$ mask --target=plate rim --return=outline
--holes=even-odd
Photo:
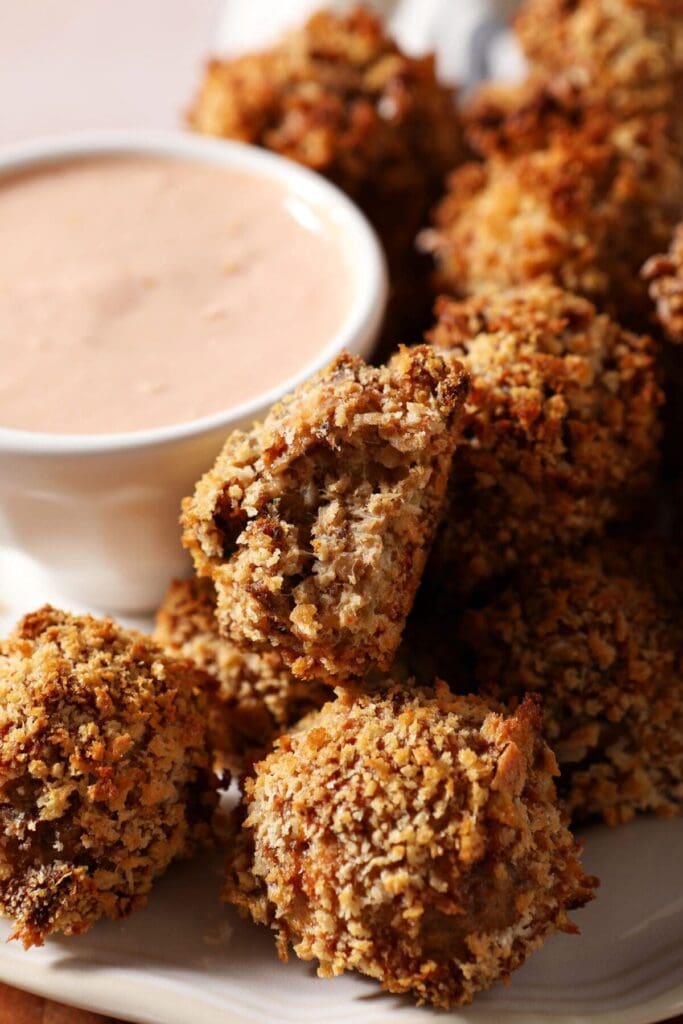
[[[44,972],[42,985],[31,978],[32,964],[11,959],[0,963],[0,981],[26,992],[94,1013],[119,1016],[133,1024],[186,1024],[191,1020],[201,1020],[203,1024],[261,1024],[256,1017],[235,1012],[205,996],[188,994],[186,983],[174,983],[167,978],[160,984],[158,976],[151,975],[147,982],[126,975],[125,984],[121,984],[120,969],[113,965],[100,965],[92,972],[66,973],[60,978],[60,969],[49,965]],[[454,1024],[656,1024],[670,1019],[683,1012],[683,981],[643,1002],[618,1010],[597,1011],[591,1014],[504,1010],[496,1006],[473,1005],[444,1013],[444,1019]],[[402,1024],[420,1024],[424,1019],[418,1006],[402,1019]],[[272,1024],[278,1024],[277,1017],[271,1017]],[[72,991],[77,983],[79,992]]]

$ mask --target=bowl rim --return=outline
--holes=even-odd
[[[114,131],[76,132],[48,136],[0,147],[0,179],[11,173],[69,159],[113,155],[153,155],[229,167],[271,178],[308,203],[326,207],[354,258],[354,292],[345,319],[314,359],[276,386],[247,401],[202,418],[150,429],[96,434],[48,433],[0,426],[0,453],[81,455],[122,452],[189,440],[254,419],[345,350],[367,356],[384,314],[388,290],[388,277],[384,253],[376,234],[365,215],[347,195],[321,175],[293,161],[256,146],[236,141],[198,136],[186,131]]]

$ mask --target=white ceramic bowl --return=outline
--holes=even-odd
[[[126,153],[153,154],[217,164],[273,178],[305,202],[321,209],[338,225],[342,244],[348,247],[353,283],[347,316],[334,336],[321,338],[319,355],[306,369],[254,400],[202,419],[151,430],[99,435],[60,435],[0,428],[0,543],[22,549],[48,569],[63,592],[84,603],[117,612],[141,612],[153,608],[171,576],[187,570],[188,563],[179,543],[179,502],[213,460],[229,431],[261,417],[271,404],[344,350],[367,356],[371,352],[382,318],[386,297],[386,273],[382,251],[372,229],[355,204],[323,178],[287,160],[251,146],[183,134],[100,133],[47,139],[0,149],[0,175],[63,158]]]

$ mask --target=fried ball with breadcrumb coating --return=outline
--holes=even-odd
[[[584,299],[542,282],[458,303],[444,298],[437,305],[438,320],[429,337],[439,352],[452,351],[471,374],[471,386],[462,423],[462,436],[453,464],[445,513],[432,555],[431,572],[445,586],[465,594],[521,564],[544,559],[549,551],[578,542],[583,536],[600,535],[609,521],[628,517],[636,500],[650,488],[657,466],[660,431],[658,409],[662,399],[655,372],[655,344],[650,338],[626,331]]]
[[[379,18],[367,8],[359,7],[341,14],[323,10],[313,16],[303,28],[288,35],[273,49],[228,60],[213,60],[209,64],[190,115],[190,125],[198,132],[257,144],[300,163],[326,176],[358,203],[377,230],[388,257],[392,290],[389,313],[393,342],[410,340],[412,321],[429,320],[428,262],[415,251],[414,238],[442,190],[444,177],[462,158],[462,135],[453,92],[438,83],[432,57],[412,58],[403,53],[386,33]]]
[[[610,544],[557,555],[532,569],[521,573],[503,594],[485,607],[468,613],[463,620],[461,635],[476,651],[476,673],[482,697],[502,701],[513,709],[528,691],[543,697],[545,737],[559,759],[561,771],[560,789],[575,820],[599,816],[612,825],[630,820],[637,812],[678,813],[683,805],[683,618],[681,605],[667,596],[668,587],[658,586],[641,567],[651,561],[650,545]]]
[[[217,615],[221,631],[241,647],[278,651],[295,676],[317,683],[360,678],[372,670],[385,671],[391,663],[418,586],[441,513],[468,380],[460,364],[424,345],[401,349],[386,367],[371,368],[359,357],[343,355],[272,408],[262,425],[231,433],[213,468],[197,484],[194,495],[183,502],[183,543],[192,552],[198,574],[212,578],[217,590]]]
[[[267,753],[276,737],[295,724],[311,710],[318,709],[332,696],[332,690],[323,684],[316,685],[298,680],[291,673],[276,649],[260,653],[240,650],[232,641],[221,635],[216,618],[216,596],[214,586],[210,579],[195,578],[173,581],[157,613],[154,639],[170,653],[190,660],[201,670],[209,674],[217,683],[209,693],[209,732],[212,748],[217,756],[219,768],[225,767],[238,775]]]
[[[550,278],[560,286],[591,299],[601,309],[625,323],[641,327],[649,321],[650,309],[646,286],[638,274],[645,259],[667,246],[670,234],[683,209],[683,165],[672,139],[666,119],[657,115],[620,122],[599,112],[579,128],[557,125],[542,148],[506,153],[498,149],[483,163],[468,163],[451,174],[447,193],[436,208],[433,228],[420,233],[420,244],[436,260],[438,284],[447,292],[462,297],[524,284],[542,277]],[[533,129],[523,129],[533,137]]]
[[[186,856],[211,837],[209,823],[215,804],[202,696],[204,678],[186,662],[169,658],[148,637],[119,627],[112,620],[70,615],[47,606],[23,618],[7,640],[0,642],[0,913],[15,922],[12,934],[27,946],[40,945],[51,933],[83,934],[101,917],[122,918],[143,905],[154,881],[175,858]]]
[[[683,81],[683,0],[525,0],[515,20],[516,34],[532,67],[550,76],[565,72],[572,75],[591,98],[606,102],[622,117],[649,111],[676,110]]]
[[[539,736],[540,712],[530,699],[508,718],[475,697],[455,697],[443,682],[433,688],[389,687],[376,692],[343,692],[292,735],[283,737],[246,783],[246,817],[231,861],[224,897],[256,921],[275,930],[280,956],[286,960],[290,944],[301,959],[318,961],[318,974],[326,978],[352,969],[379,980],[384,989],[445,1008],[470,1001],[476,992],[511,974],[554,930],[577,931],[567,913],[591,899],[595,880],[583,874],[576,844],[563,822],[554,790],[555,758]]]
[[[668,339],[675,344],[683,344],[683,221],[676,227],[668,253],[652,256],[643,267],[642,274],[649,286],[649,294],[656,307],[657,318]]]
[[[463,126],[468,143],[474,152],[484,158],[495,155],[509,157],[546,148],[555,134],[570,131],[576,133],[604,122],[610,115],[606,103],[589,98],[583,85],[571,76],[559,74],[552,77],[533,73],[520,82],[485,81],[472,91],[462,108]]]

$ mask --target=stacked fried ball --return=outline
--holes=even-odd
[[[351,968],[378,979],[388,991],[413,995],[443,1008],[469,1001],[475,992],[508,975],[554,930],[574,931],[566,912],[590,900],[595,882],[581,871],[577,847],[558,810],[552,778],[556,771],[555,758],[540,737],[540,712],[530,698],[508,717],[475,697],[455,697],[443,682],[431,689],[388,686],[378,691],[343,691],[292,735],[283,737],[245,785],[245,819],[224,895],[244,912],[275,930],[280,954],[286,958],[290,944],[301,959],[318,961],[321,976],[333,976]]]
[[[321,13],[266,52],[209,64],[189,118],[197,131],[256,143],[322,172],[359,203],[376,226],[388,253],[394,300],[390,356],[380,367],[345,354],[271,409],[263,422],[233,433],[182,507],[182,542],[192,555],[198,578],[173,582],[157,614],[153,640],[101,620],[44,609],[25,618],[0,648],[0,908],[27,946],[134,910],[172,859],[198,852],[210,838],[217,786],[231,774],[242,796],[230,823],[223,897],[246,917],[273,930],[279,955],[315,961],[324,978],[354,969],[388,989],[448,1009],[510,974],[555,931],[577,931],[568,914],[593,898],[597,880],[584,873],[570,824],[598,819],[617,826],[641,812],[675,815],[683,800],[683,591],[675,575],[683,560],[658,502],[667,355],[683,335],[683,133],[676,98],[683,79],[683,9],[680,0],[527,0],[515,23],[530,69],[522,84],[484,84],[459,112],[430,60],[405,56],[371,12]],[[401,347],[435,291],[442,291],[423,342]],[[414,245],[435,263],[430,284]]]
[[[563,768],[560,786],[573,818],[603,817],[610,825],[628,821],[639,811],[676,814],[683,800],[683,623],[680,604],[664,581],[649,578],[643,567],[652,563],[651,552],[634,538],[548,557],[547,562],[520,576],[485,606],[468,611],[462,622],[462,639],[473,647],[477,663],[476,674],[482,695],[514,707],[528,692],[543,696],[544,734]],[[663,572],[655,564],[650,572]]]
[[[173,581],[157,613],[154,639],[170,653],[190,660],[215,681],[208,703],[210,740],[217,768],[239,773],[249,764],[267,752],[275,739],[311,711],[319,709],[332,695],[332,689],[326,684],[297,679],[290,671],[275,648],[263,652],[245,651],[221,634],[216,616],[216,593],[211,579],[195,578]]]
[[[478,132],[490,153],[485,161],[466,163],[450,176],[448,193],[436,208],[433,228],[421,236],[422,246],[433,254],[438,264],[440,287],[459,297],[525,284],[544,277],[571,291],[586,296],[614,315],[638,326],[645,325],[649,311],[647,290],[638,273],[645,259],[664,247],[681,212],[683,176],[680,154],[665,115],[638,116],[624,122],[605,109],[585,109],[585,97],[571,97],[564,117],[563,100],[548,105],[544,86],[540,96],[520,98],[521,110],[502,101],[495,116],[489,104]]]
[[[449,587],[467,594],[492,577],[501,576],[521,563],[544,561],[552,550],[603,533],[609,521],[626,517],[636,501],[652,486],[658,458],[660,390],[656,381],[654,341],[625,330],[589,302],[544,281],[460,302],[444,299],[437,306],[437,323],[428,337],[439,352],[452,352],[468,369],[472,382],[463,420],[463,438],[453,466],[445,512],[433,556],[433,571]]]
[[[14,935],[28,946],[42,943],[51,933],[81,934],[102,916],[116,919],[143,905],[153,882],[175,858],[184,857],[211,837],[210,821],[215,802],[204,716],[204,677],[189,663],[173,661],[145,636],[122,629],[109,620],[72,616],[47,607],[25,617],[0,648],[0,912],[14,920]]]
[[[607,104],[623,117],[646,111],[664,111],[680,115],[677,100],[683,72],[683,6],[679,0],[526,0],[517,16],[515,24],[517,37],[530,64],[548,77],[564,74],[579,81],[591,100]]]
[[[199,575],[211,577],[217,590],[217,614],[224,633],[238,643],[250,642],[256,650],[276,650],[299,679],[324,679],[332,683],[365,676],[372,668],[389,669],[420,579],[441,512],[468,381],[460,363],[425,345],[400,349],[385,367],[369,368],[360,357],[342,356],[279,404],[249,432],[233,431],[213,466],[198,483],[193,497],[183,502],[183,542],[192,554]]]

